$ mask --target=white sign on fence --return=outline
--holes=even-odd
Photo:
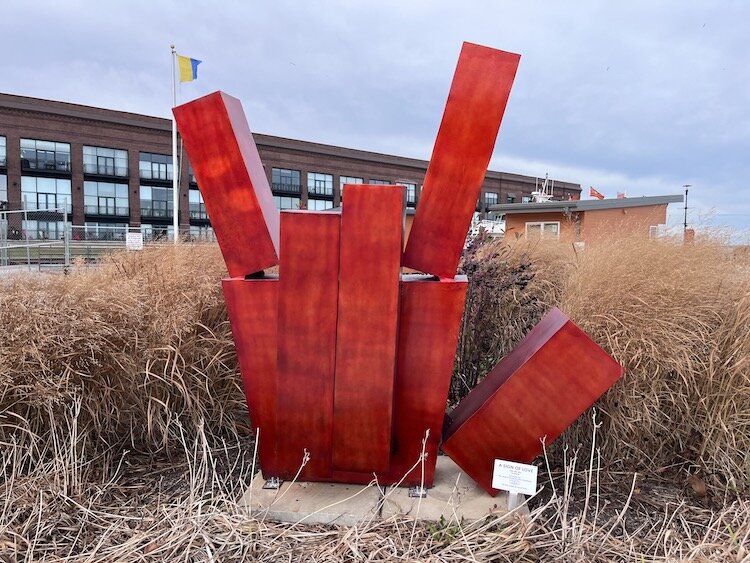
[[[537,490],[537,482],[538,466],[523,464],[510,461],[496,459],[494,462],[494,467],[492,483],[492,487],[499,490],[503,490],[513,493],[519,493],[527,495],[534,495]]]
[[[129,250],[143,250],[143,234],[140,232],[127,232],[126,235],[126,248]]]

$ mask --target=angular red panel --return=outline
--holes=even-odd
[[[223,279],[222,285],[241,371],[243,386],[254,431],[260,427],[258,447],[261,470],[266,477],[278,475],[278,468],[275,458],[276,432],[277,360],[277,313],[279,289],[278,277],[267,277],[259,279]]]
[[[401,185],[346,185],[346,196],[342,211],[337,338],[334,408],[334,435],[333,466],[336,471],[387,472],[390,458],[395,364],[396,356],[400,261],[403,237],[405,192]]]
[[[279,216],[259,155],[239,100],[220,91],[177,107],[173,111],[196,177],[230,276],[240,278],[278,264]]]
[[[424,484],[430,488],[434,479],[435,467],[453,368],[460,323],[464,305],[467,286],[467,276],[437,280],[429,276],[404,276],[401,286],[398,357],[394,392],[395,396],[393,450],[388,481],[397,482],[404,476],[403,486],[419,485],[422,481],[422,466],[409,470],[420,457],[425,433],[429,430],[425,451]]]
[[[331,476],[334,382],[338,298],[340,214],[328,212],[285,211],[281,215],[281,256],[280,275],[278,360],[279,388],[277,403],[277,456],[279,468],[278,477],[287,480],[295,475],[300,466],[305,449],[311,456],[301,475],[301,480],[318,480]]]
[[[623,368],[560,311],[554,308],[487,376],[450,414],[444,435],[442,449],[470,476],[492,496],[498,493],[491,487],[494,458],[528,463],[542,452],[540,439],[545,437],[547,445],[555,439],[622,376]]]
[[[464,42],[462,48],[415,215],[403,258],[403,265],[424,272],[444,277],[454,276],[502,119],[520,59],[519,55]]]

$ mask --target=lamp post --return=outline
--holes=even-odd
[[[685,188],[685,196],[684,217],[684,232],[688,231],[687,230],[687,214],[688,208],[687,204],[688,198],[688,188],[692,186],[690,184],[686,184],[681,187]]]

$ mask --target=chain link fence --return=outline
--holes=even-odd
[[[0,209],[0,272],[29,271],[41,271],[55,269],[66,269],[74,261],[93,264],[107,253],[126,249],[137,250],[145,244],[171,244],[174,240],[173,226],[161,225],[143,225],[139,227],[131,227],[126,223],[103,224],[96,222],[72,225],[70,206],[65,203],[60,207],[44,209],[29,208],[9,209],[7,205]],[[179,231],[181,242],[215,242],[215,236],[210,226],[192,226]]]

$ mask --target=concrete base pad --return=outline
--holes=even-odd
[[[426,498],[409,498],[409,489],[390,486],[386,493],[381,513],[383,519],[398,514],[426,521],[453,520],[475,521],[490,516],[498,516],[508,512],[508,494],[501,491],[494,499],[484,491],[447,456],[438,456],[433,489],[428,489]],[[524,505],[523,510],[529,510]]]
[[[446,456],[440,456],[437,462],[434,487],[427,490],[427,497],[421,499],[409,497],[409,488],[389,487],[384,491],[375,486],[301,482],[297,483],[284,483],[276,490],[263,489],[266,480],[258,473],[243,497],[242,504],[256,517],[282,522],[316,524],[332,524],[350,526],[368,523],[375,519],[400,515],[426,521],[439,521],[442,516],[446,520],[472,522],[490,516],[499,516],[508,512],[508,495],[502,492],[493,498],[481,489]],[[524,505],[516,509],[520,515],[528,514],[528,508]]]

